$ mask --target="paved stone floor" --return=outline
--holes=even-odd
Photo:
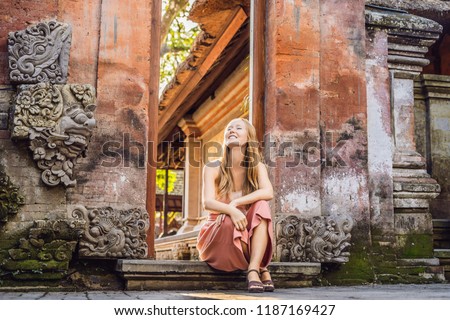
[[[0,292],[0,300],[253,300],[257,299],[272,300],[450,300],[450,284],[430,284],[426,285],[376,285],[360,286],[338,287],[321,287],[286,289],[279,289],[272,293],[256,294],[250,294],[244,291],[100,291],[78,292]]]

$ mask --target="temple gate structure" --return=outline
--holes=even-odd
[[[271,205],[275,233],[272,273],[277,286],[344,285],[348,284],[445,282],[450,275],[450,3],[437,0],[417,1],[361,0],[271,0],[195,1],[189,17],[202,28],[188,58],[180,65],[173,80],[158,97],[161,1],[54,1],[28,2],[7,0],[0,25],[0,289],[56,287],[62,289],[175,289],[234,288],[242,285],[244,276],[242,272],[226,273],[215,271],[197,259],[196,236],[207,214],[201,207],[202,165],[220,156],[223,128],[232,118],[245,117],[255,125],[275,192]],[[183,219],[175,234],[155,229],[157,207],[167,216],[167,202],[182,211]],[[156,169],[167,171],[177,169],[180,196],[157,195]]]

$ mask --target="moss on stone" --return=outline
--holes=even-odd
[[[427,270],[425,266],[411,267],[398,267],[400,266],[394,267],[386,267],[382,266],[384,267],[375,267],[375,272],[378,274],[389,274],[402,276],[409,275],[418,275],[422,273],[425,273]]]
[[[18,273],[13,275],[14,278],[18,280],[31,280],[50,281],[59,280],[63,279],[66,275],[66,272],[62,272],[52,271],[53,272],[33,273],[28,272],[24,273]],[[49,282],[45,282],[46,284]]]
[[[30,271],[39,272],[45,270],[68,270],[68,261],[61,261],[51,260],[47,261],[31,260],[33,259],[15,261],[10,259],[3,262],[2,267],[3,269],[13,271],[25,271],[23,270]]]
[[[428,234],[411,234],[409,235],[397,235],[397,242],[398,258],[433,258],[433,242],[432,235]]]
[[[322,269],[322,284],[339,285],[352,285],[365,284],[374,282],[375,277],[372,262],[370,256],[366,247],[356,247],[351,250],[350,261],[342,265],[328,264],[323,264]]]
[[[0,250],[7,250],[12,248],[17,244],[17,240],[8,240],[0,239]]]

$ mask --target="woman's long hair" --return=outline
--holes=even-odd
[[[243,160],[240,164],[246,168],[246,176],[242,188],[242,195],[245,195],[259,189],[257,164],[262,161],[261,154],[259,150],[259,144],[254,126],[247,120],[243,118],[240,118],[245,124],[247,131],[247,141]],[[222,156],[219,175],[215,181],[217,193],[219,199],[223,197],[228,198],[231,191],[237,191],[232,189],[240,186],[234,186],[234,182],[231,170],[232,163],[231,162],[230,148],[225,144],[226,138],[225,140],[226,131],[224,134],[224,141],[222,147]]]

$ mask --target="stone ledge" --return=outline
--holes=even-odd
[[[155,245],[160,245],[171,244],[176,243],[182,240],[185,240],[189,238],[197,238],[199,231],[197,230],[195,231],[191,231],[186,233],[169,236],[161,238],[155,239]]]
[[[450,219],[433,219],[433,227],[436,228],[441,228],[450,229]]]
[[[198,252],[196,248],[197,238],[199,231],[197,230],[177,235],[169,236],[155,240],[155,251],[157,260],[198,260]],[[187,252],[186,256],[183,255]]]
[[[399,266],[439,266],[440,264],[439,259],[437,258],[431,258],[427,259],[398,259],[397,262]]]
[[[197,290],[212,289],[216,290],[221,289],[245,289],[246,284],[245,279],[245,272],[241,271],[229,272],[218,271],[213,269],[203,262],[198,261],[140,260],[127,260],[123,259],[117,261],[116,271],[118,271],[125,280],[127,290]],[[280,288],[307,287],[312,285],[312,280],[320,274],[321,270],[321,263],[285,263],[275,262],[270,265],[269,268],[276,286]]]
[[[437,258],[441,258],[450,259],[450,249],[434,249],[434,256]]]

